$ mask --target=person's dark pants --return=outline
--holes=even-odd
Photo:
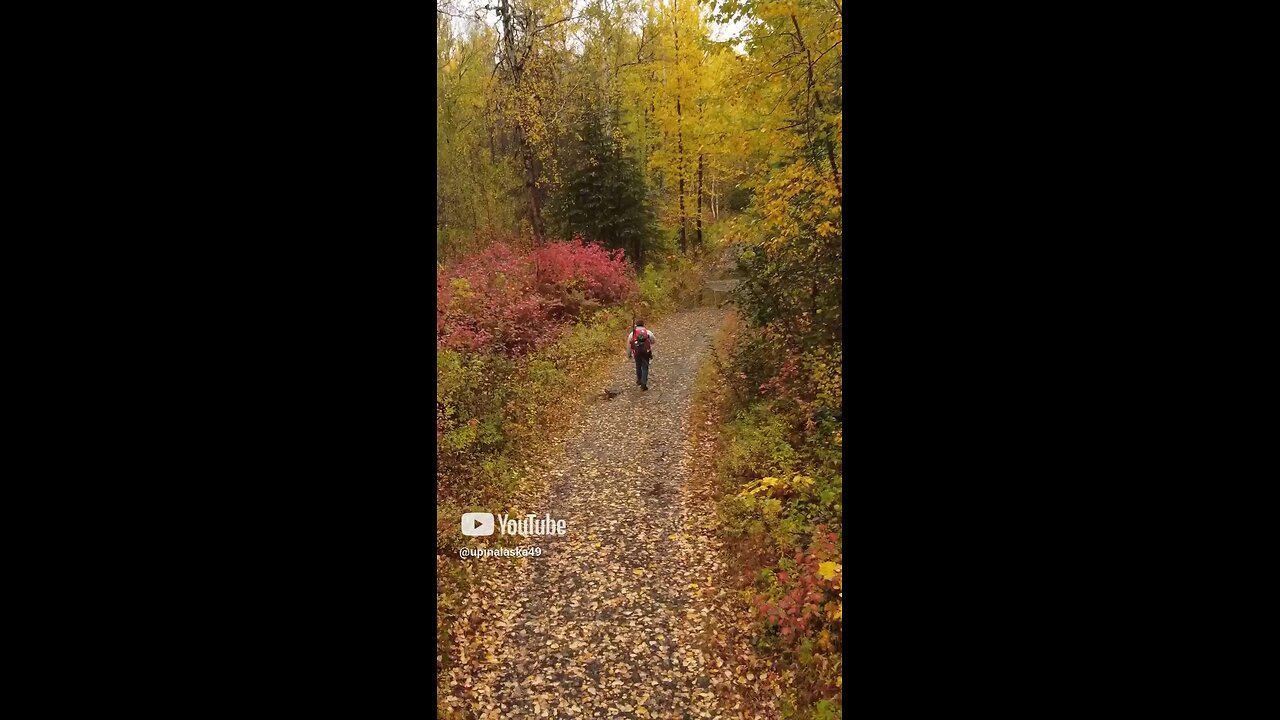
[[[637,356],[635,359],[636,367],[637,383],[640,385],[647,385],[647,381],[650,359]]]

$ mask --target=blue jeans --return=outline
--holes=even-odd
[[[636,367],[637,383],[641,385],[647,385],[647,380],[650,360],[647,358],[642,358],[638,356],[635,359]]]

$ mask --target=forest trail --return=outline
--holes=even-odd
[[[715,506],[693,496],[689,480],[692,455],[689,421],[695,379],[725,314],[721,309],[701,308],[672,315],[652,326],[656,339],[647,392],[635,385],[634,363],[624,358],[623,337],[618,339],[618,360],[596,392],[599,397],[563,426],[565,443],[550,461],[545,494],[510,512],[512,516],[534,513],[568,521],[566,536],[521,538],[519,545],[541,547],[542,557],[469,559],[467,569],[476,576],[475,616],[455,629],[455,650],[462,660],[440,680],[446,706],[467,718],[710,718],[775,717],[762,663],[733,660],[755,655],[747,646],[724,649],[730,603],[720,581],[728,569],[712,531]],[[606,400],[605,388],[622,392]]]

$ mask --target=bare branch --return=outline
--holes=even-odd
[[[630,62],[624,63],[617,66],[618,69],[626,67],[639,65],[652,63],[654,60],[654,56],[650,55],[649,57]]]
[[[792,57],[800,55],[799,51],[791,51],[779,57],[776,61],[771,64],[771,67],[775,67],[784,61]]]
[[[815,59],[815,63],[823,57],[823,56],[842,43],[842,41],[836,41],[833,45],[820,53]]]
[[[801,62],[782,69],[771,72],[763,76],[766,80],[778,75],[789,73],[791,71],[804,66],[805,63]]]
[[[534,34],[540,32],[556,25],[576,19],[573,15],[545,25],[536,27],[532,32]]]

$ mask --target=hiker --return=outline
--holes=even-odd
[[[647,390],[647,383],[649,363],[653,355],[652,350],[655,340],[653,333],[644,327],[644,320],[637,320],[634,329],[627,337],[627,350],[628,358],[635,356],[637,383],[643,390]]]

